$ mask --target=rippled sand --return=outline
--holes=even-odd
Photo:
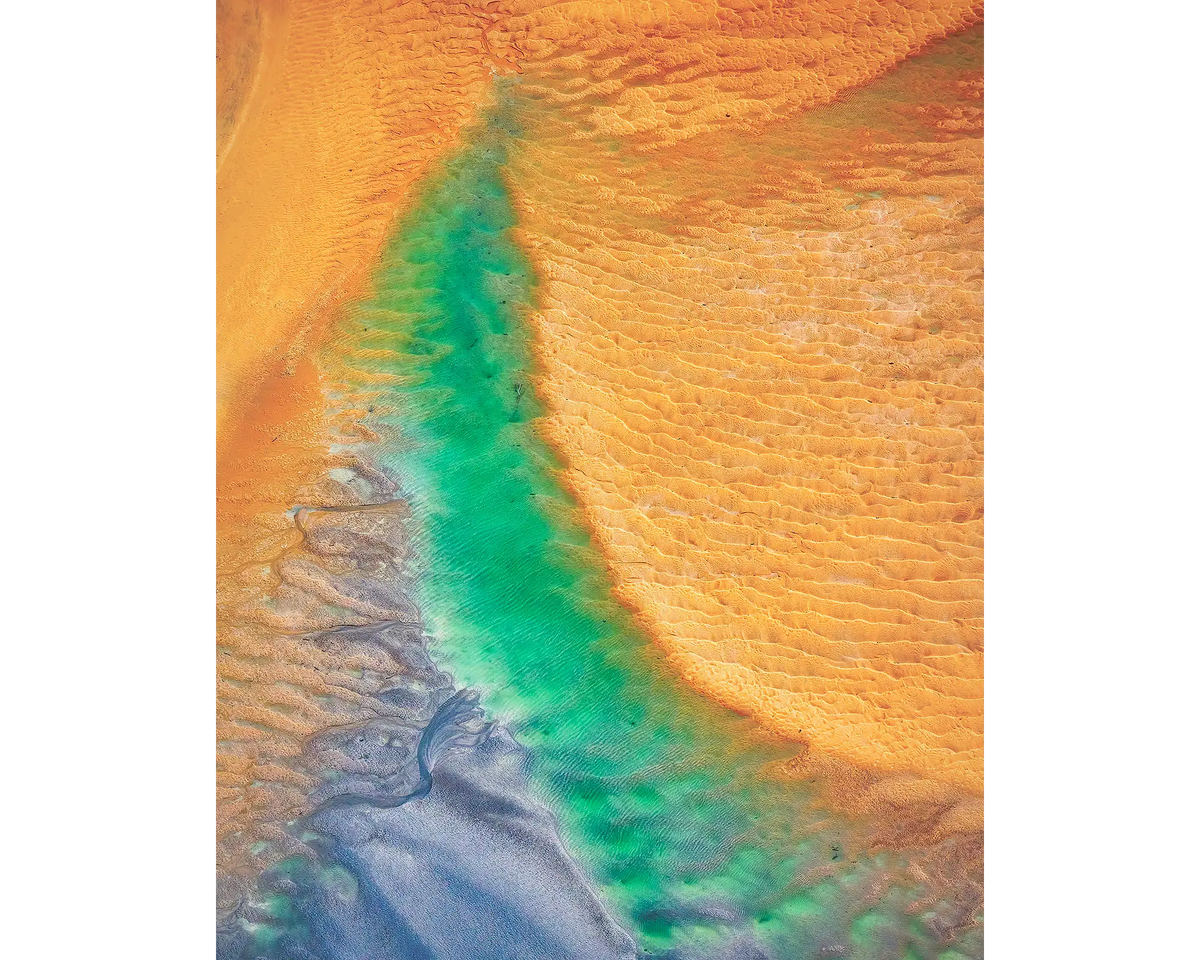
[[[456,142],[458,128],[476,113],[492,73],[481,37],[491,15],[465,4],[406,4],[387,8],[367,3],[222,0],[218,7],[217,109],[218,689],[218,836],[223,867],[243,869],[264,840],[288,845],[281,825],[298,813],[313,782],[297,760],[312,733],[355,714],[357,697],[341,689],[362,663],[345,663],[298,639],[301,633],[346,617],[335,597],[308,571],[287,562],[308,552],[289,509],[300,503],[345,503],[356,496],[329,477],[354,465],[328,451],[339,430],[327,417],[323,381],[313,360],[343,305],[362,293],[371,268],[415,181]]]
[[[601,124],[581,134],[575,77],[556,71],[526,77],[522,89],[535,118],[513,179],[521,195],[521,230],[543,284],[536,326],[544,372],[539,388],[551,411],[547,431],[569,466],[569,481],[602,541],[621,595],[637,611],[691,682],[777,731],[870,768],[920,773],[970,788],[982,787],[982,37],[980,28],[943,43],[836,103],[741,131],[700,134],[674,145],[646,139],[615,140]]]
[[[360,287],[413,181],[454,142],[460,126],[474,114],[492,73],[479,38],[489,15],[464,4],[406,4],[383,9],[373,4],[303,2],[252,6],[244,17],[236,6],[223,6],[228,68],[219,76],[217,214],[219,440],[226,441],[269,377],[289,374],[297,360],[325,336],[333,307]]]
[[[619,591],[691,684],[810,748],[782,774],[839,783],[847,805],[944,797],[917,776],[976,791],[982,778],[981,258],[982,226],[981,32],[935,41],[978,20],[982,8],[965,3],[749,4],[380,4],[224,1],[218,8],[218,829],[224,865],[246,870],[265,840],[287,849],[285,826],[316,782],[300,758],[313,734],[375,710],[370,675],[387,667],[375,654],[314,645],[303,637],[341,625],[417,616],[402,595],[375,596],[346,579],[356,566],[329,543],[352,534],[372,543],[374,576],[408,549],[392,519],[313,540],[323,514],[293,513],[296,505],[391,501],[396,488],[334,445],[361,438],[361,428],[330,414],[329,381],[316,358],[346,305],[359,298],[415,183],[455,147],[460,130],[488,98],[494,74],[517,75],[526,142],[508,172],[522,219],[520,235],[541,282],[535,326],[548,437],[568,466],[567,478],[604,550]]]

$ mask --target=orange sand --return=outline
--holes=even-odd
[[[333,307],[358,289],[413,181],[454,142],[457,129],[473,115],[491,77],[482,37],[489,15],[464,4],[406,4],[381,11],[379,4],[310,1],[277,8],[263,6],[255,16],[235,20],[233,9],[219,35],[234,34],[243,23],[255,38],[222,44],[231,51],[257,50],[256,66],[226,66],[221,75],[228,100],[217,108],[229,141],[218,149],[218,441],[225,443],[266,379],[289,371],[297,358],[320,341]]]
[[[977,69],[946,70],[908,90],[909,108],[868,107],[887,79],[806,120],[797,116],[883,74],[923,45],[979,18],[980,7],[959,0],[784,2],[553,3],[531,2],[373,4],[332,0],[220,0],[217,19],[218,813],[222,863],[249,872],[246,849],[261,838],[287,844],[279,823],[297,812],[310,783],[293,763],[311,732],[363,709],[346,678],[368,665],[299,645],[293,636],[346,616],[328,583],[296,561],[315,561],[287,510],[298,503],[339,503],[322,382],[313,359],[342,305],[360,295],[383,242],[419,176],[448,153],[488,92],[493,73],[521,73],[533,123],[512,174],[524,207],[525,239],[545,280],[538,324],[550,433],[571,467],[570,480],[602,538],[624,598],[641,612],[692,682],[778,730],[864,763],[930,772],[972,785],[979,780],[979,269]]]
[[[382,652],[373,657],[305,642],[304,635],[344,625],[398,618],[416,620],[416,611],[379,607],[339,593],[337,576],[354,568],[310,542],[309,533],[336,521],[339,534],[365,519],[305,508],[296,519],[287,513],[292,506],[337,506],[351,501],[348,491],[329,476],[331,468],[370,473],[348,457],[328,454],[330,443],[350,438],[318,413],[327,404],[314,363],[301,357],[292,376],[270,381],[260,397],[252,424],[227,447],[222,463],[217,588],[217,834],[220,872],[250,878],[258,868],[289,850],[294,841],[281,827],[300,813],[306,796],[316,784],[297,762],[311,734],[335,724],[353,722],[386,709],[355,689],[364,670],[382,674],[394,669]],[[371,535],[401,543],[399,524],[406,514],[400,503],[365,518]],[[243,892],[236,889],[224,892],[227,906]],[[249,850],[261,841],[272,841],[272,847]]]
[[[569,465],[569,481],[601,539],[623,598],[640,613],[691,683],[815,750],[880,771],[909,771],[975,790],[982,782],[982,227],[981,28],[947,42],[829,107],[745,130],[672,140],[661,134],[616,140],[602,123],[582,138],[577,118],[596,108],[570,96],[584,86],[562,72],[526,73],[523,95],[532,100],[529,146],[512,172],[521,196],[522,236],[543,281],[537,327],[549,434]]]
[[[488,36],[511,47],[522,74],[570,118],[577,134],[618,137],[642,149],[672,145],[714,131],[753,130],[770,120],[827,102],[846,90],[871,80],[928,43],[982,19],[982,3],[969,0],[773,0],[618,0],[547,3],[536,0],[515,0],[509,16],[501,16]],[[508,3],[495,3],[493,9],[509,8]]]
[[[330,428],[314,356],[341,303],[358,296],[412,184],[454,144],[459,127],[475,115],[492,75],[484,34],[491,15],[464,3],[410,3],[398,6],[325,0],[220,0],[217,21],[217,109],[218,837],[223,868],[251,872],[246,850],[259,839],[287,842],[278,825],[297,812],[310,783],[290,766],[311,733],[349,715],[356,705],[345,695],[343,675],[357,667],[298,644],[292,634],[337,622],[318,612],[330,600],[328,588],[297,580],[295,559],[305,557],[301,534],[286,511],[297,503],[337,503],[338,492],[328,482]]]

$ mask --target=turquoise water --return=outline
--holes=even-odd
[[[530,332],[524,318],[537,300],[537,278],[511,233],[516,222],[504,176],[508,152],[521,147],[513,96],[502,91],[505,105],[468,136],[465,149],[427,182],[385,253],[371,299],[354,309],[334,347],[349,385],[381,439],[364,451],[399,478],[416,518],[415,595],[436,643],[435,655],[460,683],[480,689],[487,714],[507,724],[531,756],[530,775],[538,793],[559,819],[564,840],[617,918],[652,956],[676,949],[703,953],[737,937],[752,938],[782,957],[831,955],[866,957],[939,957],[937,909],[911,910],[922,890],[891,880],[868,892],[903,862],[897,855],[860,855],[850,826],[816,807],[800,785],[775,783],[761,775],[763,763],[789,754],[754,735],[748,722],[704,699],[678,680],[626,610],[613,600],[605,569],[558,478],[559,464],[538,433]]]

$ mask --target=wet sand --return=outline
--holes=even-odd
[[[299,759],[311,734],[355,714],[360,698],[343,693],[356,668],[314,648],[297,634],[339,622],[321,575],[299,575],[294,561],[310,555],[289,509],[303,503],[336,504],[354,497],[331,481],[329,471],[348,466],[329,452],[340,427],[330,421],[317,356],[343,304],[363,294],[367,277],[413,183],[454,144],[459,127],[474,115],[491,78],[482,35],[490,15],[464,4],[407,4],[397,7],[316,0],[254,3],[224,0],[217,10],[217,526],[218,835],[220,867],[251,874],[264,843],[289,846],[283,823],[298,814],[313,783]]]
[[[336,505],[359,497],[330,480],[330,470],[358,469],[329,451],[354,425],[331,420],[319,356],[346,305],[359,298],[416,181],[454,149],[459,131],[487,98],[493,72],[518,73],[542,115],[512,173],[528,249],[545,281],[537,327],[550,438],[570,468],[567,478],[604,548],[620,592],[692,684],[778,731],[869,767],[922,771],[973,787],[979,778],[978,321],[978,163],[970,70],[949,76],[908,114],[860,122],[854,100],[841,119],[789,120],[887,72],[897,61],[974,16],[963,2],[888,9],[865,3],[739,13],[704,4],[557,4],[410,4],[388,9],[331,2],[226,4],[218,9],[218,806],[222,856],[233,863],[265,839],[287,846],[282,823],[300,810],[314,782],[298,760],[313,733],[361,712],[363,697],[343,694],[361,664],[300,642],[297,634],[338,625],[338,593],[301,564],[313,555],[289,510],[301,503]],[[940,114],[948,90],[964,104]]]

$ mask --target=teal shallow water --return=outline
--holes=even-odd
[[[534,788],[560,821],[563,839],[616,917],[651,955],[707,953],[743,937],[765,945],[778,957],[951,957],[979,952],[977,927],[953,949],[940,933],[950,908],[914,906],[926,892],[904,879],[899,855],[859,855],[851,826],[815,806],[801,786],[773,782],[761,774],[764,762],[789,755],[756,735],[747,722],[697,694],[679,680],[612,594],[603,563],[557,478],[560,465],[538,434],[530,334],[524,318],[536,300],[536,277],[511,232],[516,223],[504,177],[507,154],[521,145],[510,94],[508,104],[471,134],[464,150],[428,181],[385,253],[371,299],[354,309],[334,347],[353,398],[381,439],[362,450],[399,480],[415,514],[415,593],[442,665],[461,683],[479,689],[487,714],[506,723],[529,753]]]

